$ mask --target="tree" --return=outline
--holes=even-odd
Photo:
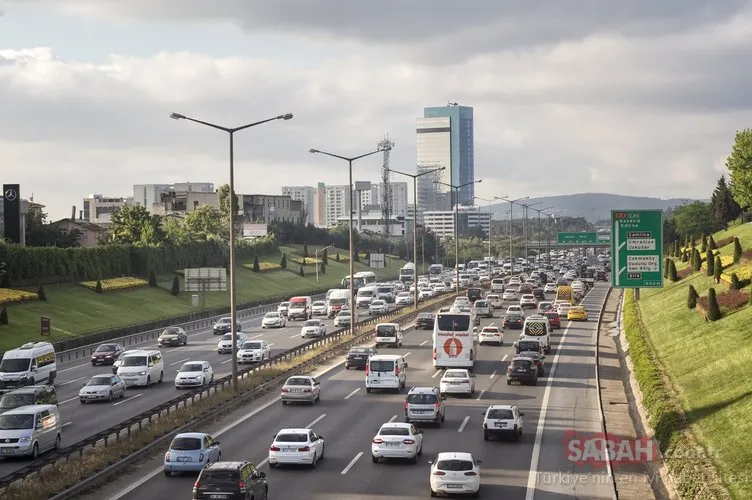
[[[252,271],[256,273],[260,272],[260,266],[258,258],[258,256],[254,256],[253,267]]]
[[[179,278],[176,276],[174,276],[172,281],[171,290],[171,295],[176,296],[178,296],[180,292],[180,287]]]
[[[323,261],[320,264],[320,272],[323,274],[327,273],[326,272],[326,266]]]
[[[742,248],[739,240],[738,237],[734,237],[734,249],[733,260],[734,264],[738,264],[740,261],[743,253],[743,249]]]
[[[707,276],[713,276],[714,274],[714,257],[712,251],[708,249],[707,251],[706,249],[706,270]]]
[[[681,262],[687,263],[688,259],[689,252],[685,250],[683,253],[682,251]]]
[[[669,277],[668,276],[668,275],[670,264],[673,261],[668,257],[667,256],[664,260],[664,270],[663,275],[664,279]]]
[[[220,236],[228,232],[227,226],[222,226],[223,222],[220,210],[211,205],[200,205],[186,214],[184,222],[185,228],[194,239],[204,240],[212,236]],[[229,219],[227,221],[229,225]]]
[[[703,234],[702,238],[701,247],[701,253],[705,253],[707,250],[708,243],[707,240],[707,236]]]
[[[697,293],[695,288],[690,284],[688,287],[688,292],[687,307],[690,309],[694,309],[696,306],[697,300],[699,297],[698,293]]]
[[[728,228],[728,223],[738,218],[742,211],[740,206],[734,199],[733,195],[726,182],[725,177],[722,175],[719,179],[716,187],[713,192],[710,203],[713,217],[719,227]]]
[[[683,236],[688,236],[700,234],[706,234],[714,232],[717,227],[716,223],[712,216],[712,212],[709,204],[701,201],[696,201],[676,208],[672,215],[675,222],[677,232]]]
[[[109,230],[112,242],[122,244],[158,244],[165,241],[165,234],[162,225],[162,221],[161,217],[150,214],[143,206],[125,206],[114,212],[111,217],[111,222]]]
[[[726,161],[726,165],[730,173],[730,190],[736,203],[747,210],[752,206],[752,129],[745,129],[736,133],[734,145],[731,152]]]
[[[339,252],[337,252],[335,256],[335,259],[337,263],[341,262],[341,260]]]
[[[670,260],[668,278],[673,282],[675,282],[679,280],[679,279],[674,260]]]
[[[731,281],[730,285],[731,289],[735,289],[737,290],[742,288],[742,284],[739,279],[736,273],[732,273],[731,277]]]
[[[185,224],[185,221],[174,217],[166,217],[162,219],[162,226],[165,236],[166,241],[169,241],[172,245],[179,246],[187,245],[188,244],[196,239],[195,235],[188,230]]]
[[[326,248],[324,248],[322,255],[322,262],[324,265],[328,265],[328,249]]]
[[[365,263],[366,265],[370,265],[370,251],[367,250],[364,257],[365,259]]]
[[[0,312],[0,325],[8,325],[9,323],[7,308],[4,306]]]
[[[711,321],[716,321],[721,319],[722,315],[717,299],[715,289],[711,287],[708,291],[708,303],[707,318]]]
[[[103,292],[102,283],[101,285],[101,280],[97,280],[95,287],[95,292],[99,294],[102,294]]]
[[[717,248],[717,246],[714,239],[712,235],[710,235],[708,239],[708,248],[711,250],[716,250]]]
[[[301,277],[305,277],[305,272],[303,266],[301,266],[303,265],[299,266],[299,274]]]
[[[157,285],[157,278],[156,274],[154,270],[151,270],[149,276],[149,286],[152,287],[156,287]]]
[[[229,238],[229,229],[230,213],[235,214],[235,231],[236,235],[242,235],[242,226],[243,216],[239,215],[240,209],[238,197],[236,193],[232,193],[232,209],[230,203],[230,188],[229,184],[224,184],[217,189],[217,200],[219,208],[221,227],[219,233],[225,238]]]
[[[302,258],[302,265],[305,266],[307,265],[307,261],[305,256],[303,257]]]
[[[353,257],[355,262],[360,262],[360,256],[358,247],[356,247],[354,248]]]
[[[280,265],[281,269],[286,269],[287,267],[287,258],[285,253],[283,253],[281,258]]]
[[[83,234],[81,230],[76,228],[68,230],[64,230],[57,224],[48,222],[48,215],[40,208],[35,207],[29,210],[25,218],[25,242],[26,246],[35,247],[52,246],[60,248],[68,248],[81,246],[79,242]]]
[[[40,284],[40,285],[37,291],[37,294],[40,301],[47,301],[46,293],[43,285]]]
[[[720,283],[720,280],[723,268],[720,256],[716,256],[715,259],[713,268],[713,272],[714,280],[716,283]]]
[[[308,246],[307,244],[304,244],[303,251],[303,257],[309,257],[309,253]]]
[[[696,272],[701,270],[701,263],[702,265],[701,255],[698,249],[696,247],[693,254],[694,258],[693,265],[693,270]]]
[[[9,273],[6,271],[2,273],[2,279],[0,287],[1,288],[9,289],[12,285],[11,284]]]
[[[670,241],[679,240],[684,235],[680,235],[677,231],[676,224],[673,216],[668,216],[668,215],[664,217],[663,224],[663,237],[665,241]],[[499,234],[498,232],[493,234]],[[611,224],[609,220],[609,225]]]

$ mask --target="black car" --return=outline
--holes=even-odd
[[[94,366],[101,364],[114,364],[115,360],[121,355],[124,349],[119,343],[108,343],[98,346],[97,349],[92,353],[91,360],[91,365]]]
[[[513,382],[519,382],[523,384],[537,385],[538,375],[538,368],[532,359],[515,357],[510,364],[507,371],[507,384],[509,385]]]
[[[600,270],[596,272],[595,279],[598,281],[607,281],[606,273],[605,270]]]
[[[543,356],[539,350],[524,350],[518,353],[518,357],[531,359],[537,367],[537,374],[539,378],[545,375],[545,372]]]
[[[537,300],[541,301],[545,301],[546,297],[545,296],[544,290],[541,288],[534,288],[532,292],[533,295]]]
[[[255,500],[268,500],[268,486],[265,473],[259,471],[251,462],[230,462],[220,461],[207,464],[201,471],[193,487],[192,500],[218,499],[227,500],[245,500],[251,498]]]
[[[216,322],[213,327],[213,335],[219,335],[229,333],[231,333],[231,319],[228,317],[223,317]],[[242,326],[240,322],[236,321],[236,331],[242,331]]]
[[[187,335],[183,329],[179,327],[168,327],[162,332],[158,338],[158,347],[187,345]]]
[[[374,355],[378,352],[375,349],[367,347],[356,347],[351,349],[347,354],[345,362],[345,368],[348,369],[352,368],[357,369],[365,369],[369,357]]]
[[[431,313],[421,313],[417,316],[415,326],[416,330],[426,329],[433,330],[435,318],[435,315]]]
[[[483,295],[483,290],[480,288],[468,288],[466,292],[466,295],[468,299],[471,303],[473,303],[477,300],[481,299]]]
[[[504,317],[503,328],[516,329],[522,329],[523,327],[524,319],[522,315],[516,314],[508,314]]]

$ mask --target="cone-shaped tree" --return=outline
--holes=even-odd
[[[688,287],[688,291],[687,306],[690,309],[694,309],[696,306],[697,301],[698,297],[698,294],[692,284],[691,286],[691,283]]]
[[[324,265],[328,265],[329,264],[328,259],[328,250],[326,247],[323,251],[322,256],[322,262]]]
[[[731,289],[735,289],[737,290],[741,288],[742,288],[741,283],[736,273],[732,273],[731,278],[731,283],[730,285]]]
[[[301,277],[305,277],[305,272],[303,267],[302,264],[299,268],[299,274]]]
[[[327,273],[326,272],[326,266],[323,261],[319,264],[320,268],[320,272],[323,274]]]
[[[287,267],[287,258],[285,253],[283,253],[281,258],[280,265],[281,269],[286,269]]]
[[[303,257],[307,257],[309,256],[308,245],[306,244],[304,244],[303,253]]]
[[[714,279],[716,283],[720,283],[720,280],[723,268],[720,256],[716,256],[715,258],[714,265],[714,271],[713,273]]]
[[[708,239],[708,247],[710,250],[714,250],[718,247],[717,246],[712,235],[710,235]]]
[[[702,262],[701,261],[701,255],[698,249],[696,248],[694,249],[693,258],[693,268],[695,272],[700,271]]]
[[[356,246],[354,249],[353,255],[355,263],[356,262],[360,262],[359,250]]]
[[[171,293],[174,297],[175,296],[179,295],[180,291],[180,287],[179,278],[176,276],[174,276],[171,287]]]
[[[713,276],[714,274],[714,257],[711,250],[708,249],[706,252],[706,272],[707,276]]]
[[[675,243],[675,257],[680,257],[682,250],[682,246],[678,240],[676,240]]]
[[[701,253],[705,253],[707,249],[708,242],[707,241],[707,236],[705,235],[703,235],[701,245],[701,250],[700,248]]]
[[[253,266],[252,270],[256,273],[260,272],[260,266],[258,258],[258,256],[254,256]]]
[[[4,307],[0,311],[0,325],[6,325],[9,323],[8,312],[7,314],[7,309],[8,308]]]
[[[44,288],[43,285],[40,285],[37,292],[38,297],[40,301],[47,301],[46,293]]]
[[[673,260],[667,257],[664,260],[664,266],[663,279],[668,278],[668,274],[671,261]]]
[[[100,280],[97,280],[95,287],[95,292],[102,295],[103,291],[102,285]]]
[[[711,321],[716,321],[721,319],[722,315],[717,299],[716,293],[714,288],[710,288],[708,291],[708,305],[707,318]]]
[[[157,285],[157,279],[156,274],[154,270],[151,270],[149,276],[149,286],[152,287],[156,287]]]
[[[302,259],[302,264],[303,266],[307,265],[307,261],[305,255]]]
[[[681,259],[681,261],[685,263],[688,262],[688,251],[684,251],[682,254]]]
[[[669,269],[668,278],[673,282],[675,282],[679,280],[677,270],[675,264],[673,260],[670,260],[669,265]]]
[[[341,260],[339,252],[337,252],[335,256],[336,263],[337,262],[341,262]]]
[[[734,245],[733,262],[736,264],[740,262],[743,252],[743,250],[739,241],[738,237],[734,237]]]

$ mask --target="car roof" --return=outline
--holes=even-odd
[[[379,326],[392,326],[397,327],[401,326],[397,323],[380,323],[376,325],[377,329]]]
[[[36,392],[50,388],[53,388],[53,386],[45,385],[36,385],[32,386],[27,386],[14,389],[4,393],[7,394],[30,393],[36,393]]]
[[[287,380],[294,378],[300,378],[313,379],[313,377],[308,375],[293,375],[289,377],[288,378]]]
[[[26,414],[43,410],[49,410],[53,409],[57,410],[59,408],[55,405],[42,404],[38,405],[27,405],[19,407],[3,412],[3,415]]]
[[[512,409],[516,406],[513,405],[503,404],[493,404],[488,406],[488,409]]]
[[[220,461],[216,462],[212,462],[206,465],[203,470],[212,469],[239,469],[247,462],[239,461]]]
[[[431,393],[438,392],[438,388],[434,387],[424,386],[415,386],[417,387],[412,387],[409,392],[410,393]]]
[[[388,422],[381,425],[381,428],[404,428],[409,429],[413,426],[412,425],[411,423],[401,422]]]
[[[283,429],[280,429],[277,433],[277,435],[284,433],[301,434],[308,434],[308,432],[312,429],[302,428],[287,428]]]
[[[454,459],[472,461],[474,457],[470,453],[466,452],[439,452],[437,458],[439,460],[450,460]]]
[[[199,432],[187,432],[185,433],[180,433],[175,436],[174,439],[181,438],[196,438],[201,439],[209,434],[205,433]]]

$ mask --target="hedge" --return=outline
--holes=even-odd
[[[38,300],[39,298],[38,294],[33,293],[21,290],[17,290],[4,288],[0,288],[0,304],[12,303],[25,301]]]
[[[263,273],[268,272],[272,272],[282,270],[281,264],[277,264],[268,262],[259,262],[259,272]],[[249,264],[243,264],[243,267],[249,270],[253,271],[253,263]]]
[[[732,278],[731,279],[731,274],[736,274],[738,279],[743,282],[752,280],[752,265],[745,265],[747,266],[742,266],[734,270],[733,273],[722,273],[721,278],[726,281],[730,283]]]
[[[292,256],[288,258],[288,261],[293,262],[300,265],[308,265],[319,264],[324,261],[321,259],[317,259],[313,257],[302,257]]]
[[[15,286],[47,283],[80,282],[124,276],[147,276],[153,271],[158,274],[172,273],[179,269],[198,267],[224,267],[229,253],[226,241],[210,240],[178,246],[164,244],[152,246],[112,245],[82,248],[29,247],[12,244],[0,243],[0,262],[5,262],[10,282]],[[250,260],[255,255],[263,256],[278,253],[278,242],[273,236],[237,241],[236,254],[238,260]]]
[[[732,265],[733,265],[733,256],[720,256],[721,264],[724,269]],[[705,262],[704,261],[701,265],[701,269],[704,271],[707,267]],[[718,256],[717,253],[716,256]]]
[[[124,290],[149,286],[149,282],[142,279],[130,277],[121,277],[119,278],[107,279],[99,281],[89,281],[81,282],[80,285],[91,290],[96,290],[97,282],[101,283],[101,287],[102,291],[109,291]]]

